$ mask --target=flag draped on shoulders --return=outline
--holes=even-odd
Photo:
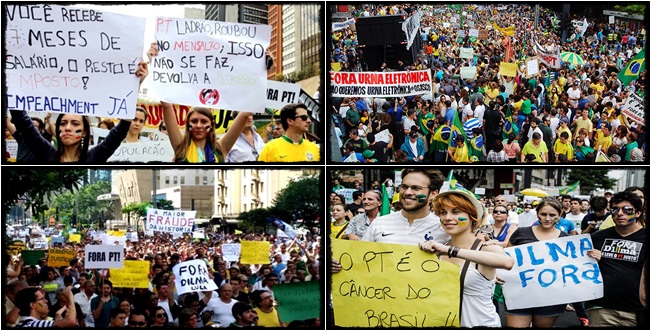
[[[637,79],[642,71],[645,70],[645,57],[646,49],[644,48],[634,57],[628,63],[619,74],[618,78],[622,83],[625,88],[630,82]]]
[[[508,109],[505,118],[504,124],[502,130],[502,139],[508,139],[509,133],[513,133],[517,136],[519,132],[518,126],[517,125],[513,117],[513,115],[511,109]]]

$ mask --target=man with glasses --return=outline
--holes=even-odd
[[[274,303],[272,295],[268,292],[263,290],[255,290],[251,295],[252,300],[256,308],[254,310],[258,316],[258,321],[256,325],[262,327],[267,327],[276,328],[285,326],[280,321],[278,313],[276,309],[273,305]]]
[[[145,312],[144,312],[140,310],[132,310],[129,316],[128,323],[128,327],[131,328],[147,328],[147,321],[146,317]]]
[[[641,303],[639,297],[640,280],[645,262],[648,258],[649,251],[647,238],[642,222],[644,203],[635,193],[623,191],[615,194],[610,201],[612,217],[615,224],[613,227],[595,232],[590,235],[595,249],[588,251],[588,255],[597,259],[603,280],[604,293],[603,297],[586,303],[589,319],[593,327],[637,327],[642,326],[645,309]]]
[[[355,240],[361,240],[368,228],[372,223],[378,217],[380,208],[382,201],[381,193],[376,190],[369,190],[364,193],[362,199],[362,207],[365,213],[359,213],[353,217],[345,231],[345,235],[342,235],[342,239]],[[360,211],[357,209],[351,209],[349,210]]]
[[[95,326],[94,320],[91,308],[91,300],[98,296],[95,292],[96,286],[94,280],[86,280],[84,284],[83,288],[81,288],[82,291],[74,295],[74,300],[81,308],[82,313],[85,315],[85,326],[91,328]]]
[[[279,138],[272,140],[265,145],[257,161],[270,162],[298,162],[305,161],[314,162],[320,160],[320,152],[319,148],[316,144],[305,139],[303,139],[303,135],[309,131],[311,121],[305,104],[297,103],[293,104],[289,104],[282,108],[280,113],[282,125],[286,133]]]
[[[509,202],[508,201],[504,195],[499,195],[495,197],[494,202],[496,206],[499,205],[506,207],[508,207]],[[511,210],[510,210],[508,214],[507,222],[510,223],[518,224],[519,222],[518,215],[515,211]]]
[[[46,320],[49,310],[48,304],[43,289],[36,287],[28,287],[19,291],[16,295],[16,303],[19,310],[20,320],[17,326],[19,328],[50,328],[54,327],[61,328],[70,328],[78,326],[75,305],[72,294],[71,287],[68,287],[63,290],[63,294],[68,298],[66,307],[67,311],[66,316],[58,320]]]

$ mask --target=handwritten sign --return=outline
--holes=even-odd
[[[340,195],[344,196],[346,205],[347,204],[351,204],[353,201],[353,197],[352,197],[354,192],[358,190],[350,188],[343,188],[345,189],[340,189],[335,192],[339,195]]]
[[[50,244],[53,245],[58,243],[59,244],[63,244],[65,240],[64,240],[63,236],[51,236],[50,239]]]
[[[508,36],[514,36],[515,26],[511,26],[504,28],[499,27],[496,22],[493,22],[493,28],[498,31],[502,34],[504,34]]]
[[[527,72],[527,76],[532,76],[536,74],[538,74],[539,70],[538,58],[530,58],[526,63]]]
[[[302,320],[319,317],[321,312],[321,301],[320,282],[309,281],[311,282],[299,282],[274,285],[274,297],[279,303],[277,309],[281,321],[288,322],[295,320]]]
[[[41,237],[39,238],[34,238],[30,239],[30,241],[33,245],[33,248],[36,249],[48,249],[49,245],[47,238]]]
[[[222,252],[222,258],[226,261],[238,261],[240,257],[241,251],[241,245],[239,244],[224,244],[221,246]]]
[[[143,108],[148,115],[145,124],[145,128],[148,128],[158,130],[159,124],[163,122],[163,111],[159,101],[140,98],[138,101],[138,107]],[[219,134],[224,133],[234,119],[233,112],[229,110],[211,108],[215,122],[215,133]],[[172,103],[172,106],[174,110],[176,121],[182,132],[185,130],[186,124],[186,119],[191,107]]]
[[[178,295],[190,292],[201,291],[199,292],[210,291],[217,289],[217,287],[213,280],[209,278],[209,273],[204,261],[200,260],[192,260],[178,264],[173,267],[173,272],[175,276],[175,281],[176,291]]]
[[[267,87],[267,76],[265,52],[270,42],[271,26],[188,19],[157,17],[156,22],[156,39],[160,54],[153,59],[151,69],[151,94],[157,95],[159,99],[184,105],[235,110],[244,110],[256,113],[263,113],[265,108]],[[246,91],[246,97],[243,97],[242,91]]]
[[[16,140],[5,140],[6,144],[6,151],[9,155],[8,160],[10,162],[16,162],[17,160],[18,144]]]
[[[76,257],[78,251],[70,249],[58,249],[52,248],[48,250],[48,255],[47,264],[52,267],[69,266],[69,262]]]
[[[301,88],[299,84],[286,83],[269,80],[267,88],[267,102],[265,106],[272,109],[282,109],[285,105],[298,102],[298,96],[300,92]]]
[[[151,208],[147,208],[147,219],[146,226],[147,230],[181,234],[182,233],[191,233],[195,220],[196,211],[181,211],[163,210]]]
[[[108,162],[174,162],[174,151],[169,141],[165,140],[166,141],[152,141],[146,142],[124,143],[119,146],[107,161]]]
[[[499,75],[504,76],[515,77],[517,73],[517,63],[501,62],[500,65]]]
[[[70,234],[68,240],[70,242],[82,243],[81,242],[81,235],[79,234]]]
[[[108,116],[118,118],[133,118],[139,87],[139,79],[134,75],[141,60],[144,41],[145,19],[93,10],[52,5],[6,5],[7,22],[5,43],[7,50],[6,63],[7,85],[7,104],[9,109],[55,113],[66,113],[89,116]]]
[[[503,291],[508,309],[518,309],[554,305],[596,299],[603,296],[603,281],[597,261],[585,254],[594,247],[589,234],[571,236],[512,247],[505,249],[506,253],[514,259],[515,264],[510,271],[498,270],[499,277],[504,279]]]
[[[126,240],[132,241],[130,242],[135,242],[139,241],[138,233],[136,232],[128,232],[125,234]]]
[[[468,58],[473,58],[473,48],[469,47],[463,47],[459,49],[459,57],[461,58],[470,59]]]
[[[469,37],[473,37],[478,38],[479,36],[479,30],[477,29],[469,29],[468,34]]]
[[[241,257],[240,262],[243,264],[267,264],[270,262],[269,255],[270,247],[270,243],[265,241],[241,241]]]
[[[480,29],[478,33],[478,39],[483,40],[489,39],[488,38],[488,30],[484,29]]]
[[[85,267],[88,269],[93,269],[116,268],[121,269],[123,265],[124,246],[118,245],[85,245]]]
[[[405,72],[330,72],[330,78],[332,89],[332,95],[339,97],[387,97],[415,95],[432,93],[432,81],[430,69],[426,70]]]
[[[376,141],[382,141],[387,143],[387,144],[391,141],[391,137],[389,135],[390,133],[388,129],[386,129],[376,134],[375,137]]]
[[[332,296],[336,325],[344,327],[363,327],[367,328],[380,327],[459,327],[458,309],[459,303],[459,267],[453,264],[440,261],[435,255],[423,252],[415,245],[402,245],[342,240],[334,239],[332,243],[332,258],[339,261],[343,270],[332,275]]]
[[[149,281],[148,276],[150,263],[147,261],[141,261],[125,260],[124,263],[123,268],[119,269],[114,268],[110,269],[110,277],[114,287],[135,288],[149,288]]]
[[[635,94],[630,94],[627,98],[622,108],[622,113],[632,120],[641,124],[645,126],[645,111],[644,100]]]
[[[477,68],[476,66],[473,66],[469,67],[461,67],[460,70],[460,74],[462,79],[469,79],[474,80],[476,75]]]
[[[348,28],[348,26],[355,23],[355,19],[353,18],[351,18],[343,22],[333,22],[332,25],[332,30],[333,32],[345,29],[346,28]]]
[[[14,256],[16,256],[22,252],[26,247],[25,243],[20,241],[15,241],[13,242],[7,246],[8,253]]]

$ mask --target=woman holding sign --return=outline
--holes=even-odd
[[[474,230],[481,225],[486,214],[484,206],[469,192],[458,190],[451,190],[437,195],[433,201],[434,212],[439,217],[445,231],[451,238],[450,243],[443,245],[432,240],[418,244],[421,250],[439,255],[441,260],[453,263],[461,267],[461,279],[460,327],[501,327],[500,318],[495,309],[492,302],[493,289],[495,282],[497,268],[510,270],[514,263],[513,259],[506,254],[502,246],[498,245],[482,246],[480,240],[475,237]]]
[[[561,203],[557,200],[552,198],[543,198],[536,208],[538,219],[538,224],[531,227],[522,227],[515,230],[511,236],[508,247],[540,241],[549,240],[567,236],[566,233],[556,228],[556,224],[560,220],[560,216],[563,210]],[[532,327],[549,329],[553,327],[556,320],[565,310],[566,304],[560,305],[511,310],[507,309],[506,315],[507,327],[524,328]]]
[[[66,113],[58,116],[55,126],[55,137],[57,141],[56,147],[46,140],[35,127],[32,120],[24,110],[10,109],[12,119],[17,131],[21,132],[23,139],[38,163],[104,163],[115,151],[126,136],[130,126],[130,120],[121,120],[119,124],[112,129],[104,140],[93,148],[89,150],[91,131],[89,119],[85,116]],[[141,84],[148,74],[147,62],[141,61],[136,72]]]

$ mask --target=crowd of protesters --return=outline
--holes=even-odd
[[[85,269],[84,264],[84,246],[102,242],[93,238],[93,231],[82,231],[82,243],[68,242],[63,244],[56,243],[52,247],[78,250],[78,255],[65,266],[55,268],[47,265],[47,257],[39,259],[37,265],[25,265],[21,255],[5,256],[3,260],[9,261],[5,288],[6,326],[42,328],[51,327],[111,328],[115,327],[179,329],[205,327],[286,327],[293,328],[314,327],[320,325],[320,318],[284,322],[280,320],[276,307],[280,304],[274,297],[274,286],[284,283],[319,281],[322,277],[319,272],[320,252],[320,236],[316,233],[300,234],[293,239],[266,234],[207,234],[205,241],[187,237],[174,238],[169,234],[158,233],[153,237],[140,232],[138,241],[126,241],[124,260],[148,261],[150,266],[148,276],[150,288],[123,288],[113,286],[109,269]],[[172,271],[175,265],[189,260],[202,260],[218,289],[214,291],[202,291],[177,294],[175,290],[175,276]],[[226,261],[222,258],[221,244],[237,243],[242,240],[270,241],[269,264],[251,265]]]
[[[646,94],[647,69],[623,84],[620,75],[635,58],[644,55],[646,33],[643,24],[628,24],[624,21],[608,25],[608,17],[587,20],[587,30],[569,28],[567,39],[561,42],[560,15],[541,6],[538,27],[534,28],[534,8],[528,5],[397,5],[350,6],[352,15],[356,20],[379,15],[403,15],[406,19],[419,12],[421,25],[415,38],[420,38],[423,44],[416,60],[399,58],[396,63],[384,63],[379,67],[368,67],[366,49],[360,46],[356,31],[350,27],[334,31],[332,35],[330,60],[333,70],[374,72],[423,70],[431,68],[433,93],[396,97],[331,97],[331,116],[344,160],[351,162],[411,162],[458,163],[479,162],[502,163],[555,163],[640,162],[646,158],[646,126],[625,115],[621,110],[628,97],[634,94],[643,98]],[[536,43],[546,51],[574,53],[585,62],[561,62],[560,67],[554,68],[541,62],[539,73],[527,77],[526,60],[536,55]],[[500,62],[514,62],[519,66],[515,77],[500,76]],[[473,39],[468,36],[469,20],[477,30],[489,27],[487,40]],[[461,67],[477,67],[475,77],[460,79]],[[511,38],[493,28],[494,24],[503,27],[513,26],[515,32]],[[471,48],[474,54],[472,58],[460,58],[460,48]],[[391,138],[378,141],[375,136],[387,129]],[[453,135],[455,126],[466,135]],[[451,17],[457,17],[457,23],[450,25]],[[458,37],[458,31],[465,31],[464,37]],[[463,12],[470,18],[458,17]],[[582,22],[584,17],[573,17]]]

